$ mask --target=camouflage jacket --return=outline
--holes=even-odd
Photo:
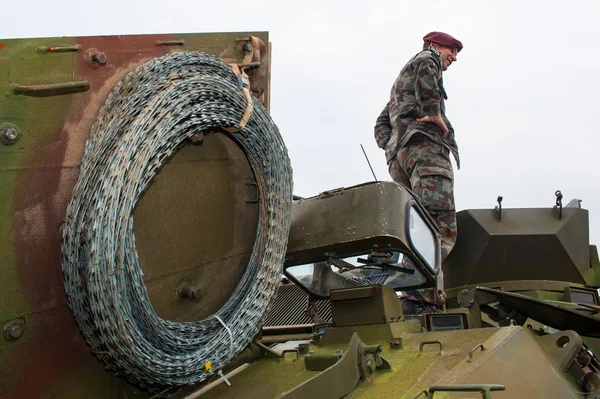
[[[447,147],[454,156],[459,169],[460,161],[453,127],[445,114],[445,101],[447,97],[443,84],[441,59],[435,50],[428,49],[416,54],[402,69],[391,90],[390,99],[377,119],[374,131],[375,139],[379,148],[385,149],[386,159],[388,163],[394,158],[400,148],[416,133],[424,134],[433,140]],[[433,123],[416,121],[417,119],[427,115],[436,115],[441,114],[449,131],[448,137],[444,139],[440,128]]]

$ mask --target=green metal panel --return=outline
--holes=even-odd
[[[579,284],[594,284],[589,279],[590,262],[589,229],[589,218],[587,210],[578,208],[564,208],[560,219],[553,208],[533,208],[531,209],[503,209],[500,221],[497,212],[491,209],[466,210],[457,213],[459,236],[452,252],[444,262],[445,286],[449,288],[498,281],[523,280],[544,280],[567,281]]]

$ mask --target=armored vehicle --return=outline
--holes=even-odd
[[[373,182],[327,191],[310,198],[294,197],[291,164],[277,127],[270,118],[270,44],[267,32],[72,37],[0,40],[0,219],[0,398],[270,398],[413,398],[424,397],[563,398],[600,397],[600,318],[598,249],[589,243],[589,216],[577,199],[564,205],[558,190],[550,207],[537,209],[503,209],[501,197],[494,208],[459,211],[457,247],[441,265],[438,229],[407,187],[391,182]]]

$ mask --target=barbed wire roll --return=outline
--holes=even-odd
[[[69,306],[88,345],[109,370],[146,389],[153,391],[202,381],[216,372],[249,344],[263,323],[280,280],[289,231],[292,196],[292,172],[286,148],[276,126],[260,103],[253,98],[254,111],[244,129],[231,136],[243,149],[254,172],[260,195],[260,212],[255,243],[246,271],[232,295],[218,312],[204,320],[196,322],[174,322],[157,317],[149,299],[135,244],[133,212],[138,200],[162,166],[188,138],[199,132],[235,127],[246,109],[247,101],[231,68],[222,61],[204,53],[184,52],[162,56],[138,67],[115,86],[99,113],[85,147],[80,174],[67,210],[62,243],[62,267]]]

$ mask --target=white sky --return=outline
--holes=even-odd
[[[461,156],[461,170],[456,172],[455,190],[457,209],[494,208],[498,194],[504,196],[504,208],[552,207],[556,190],[562,190],[564,204],[577,197],[590,212],[591,242],[600,245],[600,190],[596,157],[600,149],[598,123],[600,84],[595,74],[599,71],[600,2],[592,0],[575,2],[519,1],[486,2],[445,0],[419,1],[380,0],[362,1],[220,1],[115,1],[92,2],[63,0],[8,2],[0,29],[0,38],[235,31],[269,31],[273,46],[271,112],[287,144],[294,170],[295,194],[307,197],[328,189],[357,184],[373,179],[360,147],[362,143],[380,180],[390,180],[383,153],[373,142],[374,121],[387,100],[392,83],[405,62],[421,48],[423,35],[432,30],[446,31],[461,40],[465,46],[458,59],[443,76],[448,94],[447,114],[455,128]]]

